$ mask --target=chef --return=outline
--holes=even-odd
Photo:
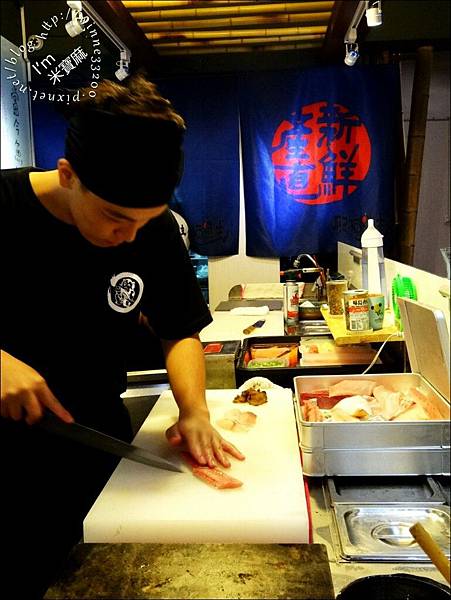
[[[83,519],[118,462],[112,456],[45,433],[38,424],[46,410],[68,423],[75,421],[125,440],[131,440],[130,419],[120,397],[126,386],[125,356],[128,332],[142,313],[161,340],[170,384],[179,408],[179,419],[166,433],[170,445],[186,447],[200,464],[230,466],[228,454],[243,460],[243,455],[211,426],[205,399],[205,370],[199,331],[212,321],[175,221],[167,206],[181,173],[184,122],[167,100],[160,96],[155,86],[139,74],[124,85],[103,81],[96,90],[80,91],[81,102],[70,118],[66,138],[65,155],[51,172],[30,168],[2,171],[1,224],[3,298],[1,372],[2,541],[3,553],[1,589],[6,598],[41,598],[70,549],[81,537]]]

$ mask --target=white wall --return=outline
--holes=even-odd
[[[280,282],[280,258],[258,258],[246,256],[245,251],[246,238],[245,225],[244,199],[242,170],[241,149],[240,150],[240,216],[239,239],[239,251],[236,256],[208,258],[209,307],[213,312],[221,301],[227,300],[230,289],[235,285],[243,283],[269,283]]]
[[[448,331],[450,331],[450,283],[447,278],[438,276],[417,268],[385,258],[385,264],[387,288],[391,296],[392,281],[398,274],[403,277],[410,277],[415,285],[417,292],[417,297],[418,301],[442,310],[444,314],[447,323]],[[360,252],[360,248],[356,248],[341,242],[338,242],[338,271],[347,277],[354,287],[360,288],[362,284],[360,261],[355,257]]]

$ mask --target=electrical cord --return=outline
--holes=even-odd
[[[373,367],[386,344],[391,338],[396,337],[403,338],[403,333],[399,331],[389,335],[383,343],[379,349],[371,362],[368,366],[362,373],[362,375],[364,375]]]

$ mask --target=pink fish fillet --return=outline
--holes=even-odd
[[[180,454],[187,464],[192,467],[192,474],[197,477],[209,485],[218,489],[231,489],[241,487],[243,482],[227,474],[215,467],[213,468],[201,465],[187,452],[181,452]]]
[[[376,381],[366,380],[343,380],[335,384],[334,384],[329,387],[329,397],[331,398],[337,396],[354,396],[358,395],[367,396],[371,396],[376,385]]]

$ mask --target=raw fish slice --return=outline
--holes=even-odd
[[[240,409],[230,409],[232,410],[228,410],[224,415],[224,418],[234,420],[239,420],[242,413]]]
[[[411,408],[416,406],[414,401],[408,397],[402,396],[399,410],[392,416],[391,416],[389,420],[394,420],[398,417],[404,414]]]
[[[333,407],[336,403],[344,397],[338,396],[333,398],[329,398],[329,390],[325,389],[315,391],[311,392],[301,392],[300,397],[301,405],[307,400],[314,398],[316,398],[318,402],[318,406],[323,409],[329,409]]]
[[[403,421],[426,421],[430,419],[423,407],[415,403],[406,410],[391,419],[392,422]]]
[[[193,475],[197,477],[206,483],[218,489],[232,489],[242,487],[243,482],[228,475],[216,468],[200,467],[193,467]]]
[[[333,397],[342,395],[345,396],[371,396],[374,388],[377,385],[375,381],[367,380],[343,380],[329,387],[329,397]]]
[[[224,429],[229,431],[240,432],[246,432],[250,429],[248,427],[236,420],[227,418],[217,420],[216,424],[220,427]]]
[[[345,398],[338,403],[335,407],[345,412],[349,415],[353,417],[362,418],[367,418],[373,414],[371,405],[366,397],[361,395],[356,395]]]
[[[243,482],[225,473],[216,467],[212,468],[207,466],[200,465],[189,452],[182,451],[180,454],[183,459],[192,469],[193,475],[204,481],[206,483],[218,489],[231,489],[241,487]]]
[[[323,415],[316,402],[315,399],[310,399],[305,402],[302,407],[303,411],[303,417],[305,421],[314,422],[322,422],[324,419]]]
[[[238,409],[233,409],[228,411],[224,414],[224,418],[233,420],[247,427],[251,427],[255,425],[257,419],[257,415],[250,411],[241,411]]]
[[[348,414],[348,413],[336,406],[330,410],[333,420],[333,421],[348,422],[357,422],[361,421],[359,419]]]
[[[218,426],[226,430],[231,431],[233,430],[236,423],[237,422],[233,419],[227,418],[222,418],[224,419],[219,419],[216,423]]]
[[[373,390],[373,395],[380,404],[380,411],[377,412],[387,420],[389,420],[400,414],[400,411],[405,410],[401,403],[402,397],[401,392],[396,392],[382,385],[376,385]]]
[[[252,412],[248,411],[242,413],[239,419],[240,424],[241,424],[247,427],[253,427],[256,423],[257,419],[257,415]]]

